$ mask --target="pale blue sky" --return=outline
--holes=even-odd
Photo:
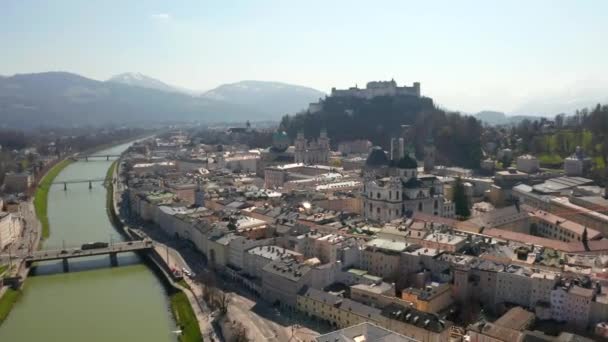
[[[586,87],[605,87],[608,82],[608,1],[404,1],[287,1],[249,1],[71,0],[0,0],[0,75],[55,70],[75,72],[91,78],[103,80],[121,72],[138,71],[171,84],[204,91],[222,83],[248,79],[281,81],[309,86],[328,92],[332,86],[341,88],[376,80],[395,78],[400,83],[422,82],[423,93],[449,108],[470,111],[485,109],[512,110],[529,96],[538,96],[582,84]]]

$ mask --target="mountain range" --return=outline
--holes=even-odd
[[[98,81],[68,72],[46,72],[31,74],[19,74],[8,77],[0,77],[0,111],[1,125],[10,127],[27,128],[43,126],[69,126],[182,122],[222,122],[270,120],[277,120],[286,113],[293,113],[306,108],[311,103],[326,95],[322,92],[311,88],[276,82],[246,81],[223,85],[199,95],[138,73],[120,74],[106,81]]]
[[[472,115],[476,118],[482,122],[489,125],[515,125],[522,121],[526,119],[533,120],[537,120],[541,118],[541,116],[523,115],[508,115],[502,112],[494,111],[482,111]]]

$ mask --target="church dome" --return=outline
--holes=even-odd
[[[408,155],[407,155],[395,162],[391,163],[392,164],[391,166],[402,169],[415,169],[418,167],[417,162],[416,160],[412,158]]]
[[[289,137],[285,131],[277,131],[273,133],[272,140],[273,140],[272,151],[279,152],[283,152],[289,147],[290,141]]]
[[[369,167],[378,167],[387,166],[389,163],[389,161],[386,155],[386,154],[382,148],[378,146],[376,146],[371,149],[367,159],[366,162],[366,166]]]

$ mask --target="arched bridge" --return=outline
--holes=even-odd
[[[152,240],[143,240],[141,241],[133,241],[109,244],[105,247],[85,249],[79,248],[69,248],[57,250],[47,250],[35,251],[31,254],[22,256],[23,259],[28,267],[35,262],[58,260],[62,260],[64,271],[69,273],[69,259],[103,255],[109,255],[112,266],[117,266],[118,264],[117,254],[130,252],[145,251],[153,249],[154,245]]]

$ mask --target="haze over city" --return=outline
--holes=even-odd
[[[320,1],[0,0],[0,207],[0,342],[103,342],[583,342],[608,341],[608,58],[607,1],[382,1]]]
[[[608,34],[608,24],[603,15],[608,9],[606,1],[512,1],[506,2],[466,1],[456,4],[450,1],[382,1],[378,2],[350,1],[308,1],[304,2],[260,1],[213,2],[207,1],[106,1],[102,2],[8,0],[1,3],[0,41],[4,47],[0,75],[49,71],[66,71],[103,81],[122,72],[140,72],[175,86],[200,91],[209,90],[221,84],[245,80],[279,81],[311,87],[328,93],[332,87],[364,86],[368,80],[395,79],[400,82],[422,81],[424,94],[433,97],[438,104],[449,109],[473,113],[483,110],[495,110],[509,113],[554,115],[562,102],[566,112],[572,110],[571,102],[580,101],[588,106],[607,98],[601,91],[608,85],[608,62],[605,57],[608,47],[601,43]]]

